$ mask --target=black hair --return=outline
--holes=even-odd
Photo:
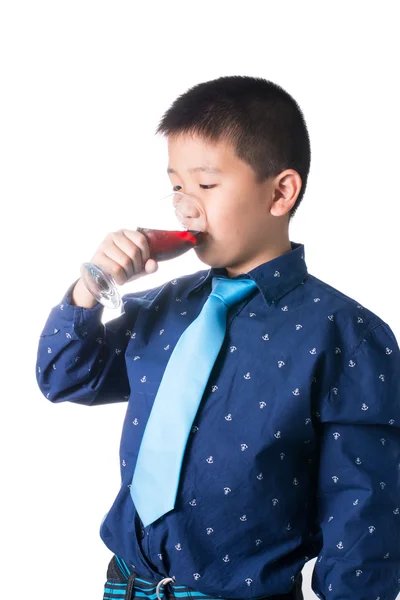
[[[293,216],[304,196],[310,165],[311,153],[309,136],[302,111],[291,95],[278,85],[265,79],[248,76],[225,76],[217,79],[198,84],[177,98],[163,116],[156,130],[156,134],[173,135],[184,133],[195,134],[210,142],[225,140],[232,144],[238,157],[252,167],[258,184],[286,169],[295,169],[302,179],[302,187],[289,216]]]

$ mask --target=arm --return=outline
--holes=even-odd
[[[318,488],[319,504],[318,516],[323,536],[323,546],[313,572],[312,588],[319,598],[334,600],[395,600],[400,588],[400,350],[391,329],[381,322],[367,334],[347,361],[337,386],[332,388],[321,405],[321,439],[319,484]]]
[[[132,300],[125,303],[122,314],[105,325],[102,324],[103,305],[97,304],[91,309],[73,305],[72,295],[76,281],[68,290],[60,304],[52,309],[39,339],[36,368],[36,377],[40,390],[50,401],[55,403],[67,401],[88,405],[126,401],[129,397],[130,389],[125,362],[125,353],[141,302]]]

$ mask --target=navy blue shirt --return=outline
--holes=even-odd
[[[333,600],[394,600],[400,588],[400,349],[391,328],[368,309],[307,272],[303,245],[292,242],[292,250],[238,277],[252,277],[258,286],[253,294],[229,310],[225,340],[209,380],[191,432],[185,454],[175,509],[145,529],[135,510],[129,490],[141,440],[166,364],[181,334],[198,315],[210,293],[213,275],[227,276],[225,269],[212,269],[179,278],[149,291],[123,295],[123,314],[103,325],[101,305],[88,309],[71,305],[72,285],[51,312],[40,337],[36,370],[37,380],[43,394],[53,403],[68,401],[89,405],[118,402],[127,402],[120,448],[121,486],[99,529],[106,547],[132,565],[140,576],[157,581],[166,576],[203,593],[228,598],[253,598],[288,592],[305,562],[317,555],[312,585],[318,597]]]

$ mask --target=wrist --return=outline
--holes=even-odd
[[[86,287],[82,279],[79,279],[74,288],[71,295],[71,303],[72,305],[90,309],[95,307],[98,303]]]

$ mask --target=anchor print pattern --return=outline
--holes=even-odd
[[[271,581],[279,582],[281,592],[290,589],[298,567],[286,556],[287,570],[275,571],[277,554],[269,539],[280,539],[283,548],[305,540],[304,527],[311,502],[318,504],[323,547],[304,547],[303,560],[318,556],[314,569],[314,591],[318,596],[336,600],[346,595],[355,600],[364,594],[366,580],[370,599],[394,598],[400,589],[400,582],[387,574],[400,560],[400,504],[399,500],[400,444],[400,350],[391,328],[371,311],[308,273],[305,263],[303,246],[292,243],[293,250],[249,272],[259,290],[228,312],[226,336],[188,438],[176,507],[154,526],[144,530],[143,554],[158,570],[142,574],[155,581],[166,565],[178,582],[184,581],[201,591],[217,591],[223,568],[225,585],[220,597],[266,597],[280,591],[271,587]],[[115,540],[116,548],[124,548],[131,564],[143,565],[131,524],[136,521],[138,538],[142,527],[130,495],[130,486],[138,450],[166,366],[182,333],[199,313],[210,292],[212,275],[227,276],[223,269],[212,269],[175,279],[156,288],[125,294],[121,314],[103,324],[101,304],[87,310],[70,304],[72,286],[52,310],[40,336],[36,369],[37,382],[45,398],[54,403],[69,401],[89,405],[124,402],[127,406],[120,448],[121,490],[101,525],[100,534],[105,541]],[[318,497],[314,496],[311,480],[318,481]],[[197,360],[198,350],[193,343],[193,362]],[[252,555],[251,567],[244,558]]]

